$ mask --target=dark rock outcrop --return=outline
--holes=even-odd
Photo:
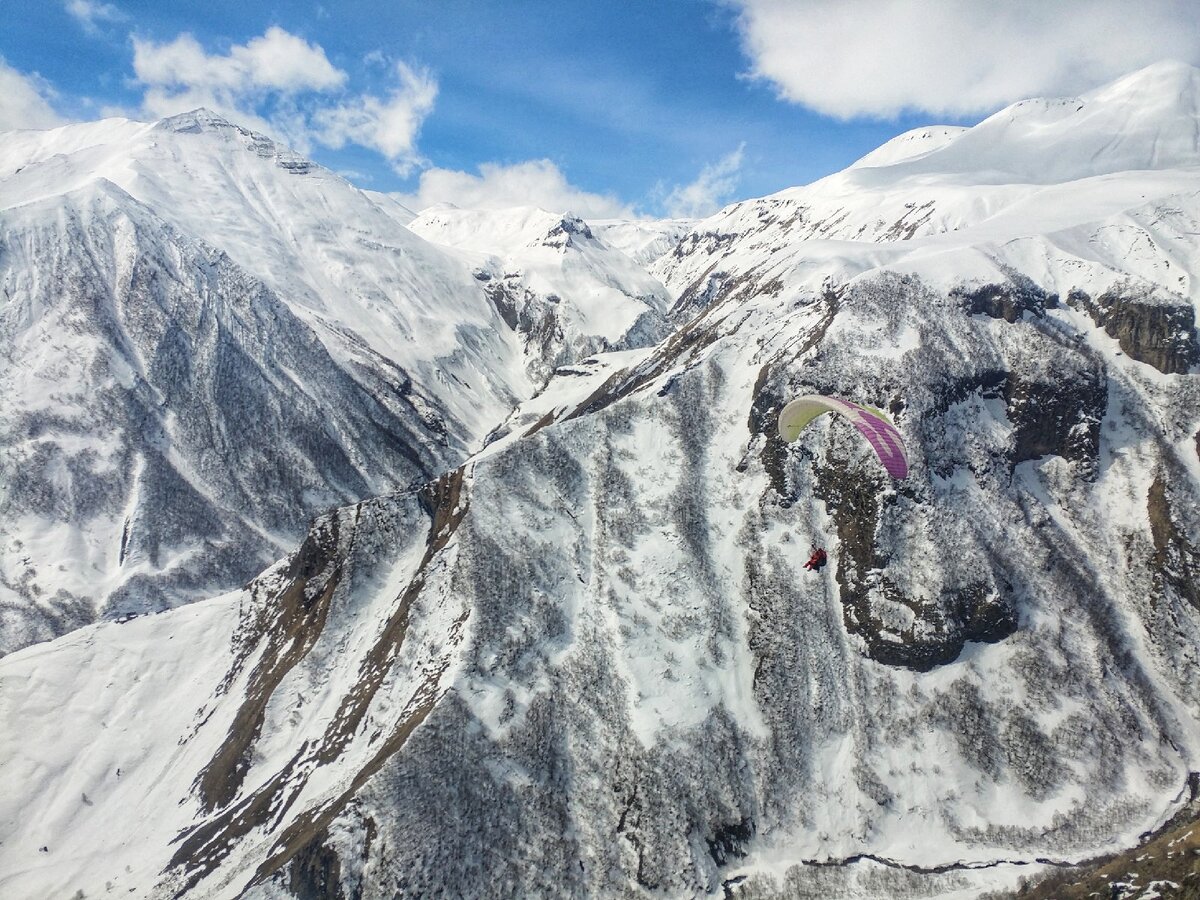
[[[573,236],[577,236],[582,239],[590,240],[594,239],[594,235],[587,223],[577,217],[565,216],[547,234],[543,244],[549,247],[567,247],[574,246]]]
[[[535,381],[543,382],[549,379],[557,368],[577,362],[595,353],[653,345],[667,333],[664,317],[655,309],[648,309],[639,315],[620,338],[614,341],[598,336],[573,335],[564,323],[560,297],[553,294],[540,294],[529,288],[520,273],[510,273],[500,277],[488,276],[483,290],[507,326],[524,339],[526,369]],[[571,230],[563,232],[568,240],[573,233],[591,237],[586,225],[579,223],[585,231]]]
[[[1156,596],[1161,596],[1169,588],[1200,611],[1200,548],[1188,536],[1170,502],[1166,482],[1161,474],[1151,484],[1147,499],[1147,507],[1154,549],[1153,570]]]
[[[1049,455],[1057,455],[1084,468],[1092,474],[1099,450],[1099,430],[1107,402],[1107,382],[1102,371],[1090,370],[1076,381],[1052,383],[1026,380],[1016,376],[1006,379],[1002,394],[1014,432],[1010,458],[1012,465]]]
[[[868,657],[878,662],[924,672],[956,660],[968,641],[994,643],[1013,635],[1019,622],[1008,584],[995,585],[988,579],[949,589],[932,601],[907,596],[882,572],[887,562],[876,541],[881,511],[880,492],[877,483],[848,467],[835,464],[817,469],[817,495],[824,500],[836,526],[842,554],[836,570],[845,628],[866,641]],[[912,624],[900,630],[881,619],[875,600],[907,608],[912,613]]]
[[[1007,283],[987,285],[973,290],[956,290],[950,295],[959,301],[966,312],[973,315],[980,314],[1014,323],[1027,311],[1038,318],[1044,317],[1046,308],[1055,308],[1059,303],[1056,295],[1048,294],[1027,279],[1015,279]]]
[[[1146,291],[1112,289],[1095,298],[1082,291],[1072,291],[1067,298],[1068,305],[1083,310],[1112,337],[1117,339],[1123,352],[1134,360],[1148,364],[1166,374],[1186,374],[1192,366],[1200,362],[1200,344],[1197,340],[1194,308],[1182,298],[1166,299]]]
[[[288,868],[288,888],[297,900],[346,900],[346,896],[341,887],[342,881],[341,862],[337,853],[324,843],[328,838],[327,830],[323,830],[320,835],[302,849],[296,856]]]
[[[1103,369],[1080,360],[1082,365],[1060,378],[1026,377],[1008,371],[988,368],[945,382],[939,390],[937,402],[925,415],[934,423],[952,406],[976,395],[983,400],[1003,400],[1007,417],[1013,428],[1012,440],[1006,453],[1009,466],[1055,454],[1074,464],[1084,477],[1093,477],[1099,454],[1100,425],[1107,409],[1107,377]]]

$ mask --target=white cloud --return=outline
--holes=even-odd
[[[910,0],[724,0],[737,9],[743,48],[752,61],[751,74],[774,83],[782,98],[836,117],[872,116],[889,117],[908,109],[949,115],[986,112],[1026,97],[1072,95],[1166,57],[1200,63],[1200,23],[1193,0],[1141,0],[1135,11],[1126,0],[957,0],[953,3]]]
[[[480,166],[479,174],[436,168],[422,172],[417,192],[410,195],[396,195],[396,200],[414,210],[421,210],[438,203],[451,203],[459,207],[492,209],[519,206],[536,206],[555,212],[570,212],[579,216],[597,218],[629,218],[635,215],[631,208],[613,196],[588,192],[571,185],[553,162],[544,159],[527,161],[511,165],[487,163]]]
[[[118,22],[123,20],[127,17],[114,5],[94,0],[70,0],[66,4],[66,9],[88,33],[96,34],[99,30],[99,23],[106,22]]]
[[[331,65],[322,48],[274,26],[261,36],[231,48],[227,54],[209,54],[191,34],[183,33],[170,42],[160,43],[134,38],[134,69],[137,80],[144,85],[143,112],[150,117],[162,117],[205,107],[241,125],[277,137],[304,154],[310,151],[313,135],[299,97],[328,92],[339,88],[347,81],[347,74]],[[259,113],[269,100],[270,114]],[[306,105],[320,103],[309,99]]]
[[[191,34],[183,33],[165,44],[134,38],[134,70],[138,81],[144,86],[143,111],[151,117],[167,116],[203,106],[238,123],[281,139],[301,152],[308,152],[314,142],[338,149],[351,142],[383,154],[399,172],[406,173],[420,160],[415,143],[422,124],[434,107],[439,85],[431,74],[401,62],[394,65],[396,85],[382,98],[373,94],[347,95],[344,90],[349,76],[330,62],[323,48],[277,27],[271,27],[263,34],[222,54],[209,53]]]
[[[415,149],[416,137],[424,120],[433,109],[438,89],[437,83],[427,71],[414,69],[401,62],[394,67],[399,80],[398,87],[383,100],[371,95],[359,96],[351,101],[315,111],[313,118],[317,139],[334,149],[353,143],[376,150],[389,159],[399,172],[405,175],[418,160]]]
[[[710,215],[718,210],[732,195],[737,184],[743,157],[744,143],[715,164],[705,166],[696,180],[687,185],[675,187],[664,199],[663,207],[671,218],[698,218]]]
[[[161,44],[134,38],[134,69],[138,80],[152,88],[221,91],[242,94],[254,91],[272,90],[287,93],[330,90],[342,86],[347,78],[346,73],[333,66],[320,46],[312,44],[273,25],[262,36],[251,39],[244,45],[234,45],[226,55],[209,55],[191,34],[183,33],[171,42]]]
[[[26,75],[12,68],[0,57],[0,132],[21,129],[40,129],[49,128],[62,124],[64,120],[54,111],[50,103],[53,92],[47,83],[37,75]]]

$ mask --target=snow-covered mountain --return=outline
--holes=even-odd
[[[522,402],[490,445],[418,490],[403,490],[321,516],[299,549],[238,592],[160,615],[89,627],[0,660],[0,761],[13,787],[0,795],[0,890],[16,898],[113,892],[155,897],[555,896],[964,897],[1132,845],[1195,797],[1200,771],[1200,286],[1200,152],[1195,69],[1163,64],[1077,100],[1021,103],[968,130],[925,129],[816,184],[735,205],[700,223],[652,267],[671,291],[674,331],[654,347],[579,359]],[[910,447],[911,476],[893,485],[852,428],[822,419],[790,446],[776,436],[776,414],[790,396],[831,392],[888,410]],[[505,226],[493,243],[455,252],[518,260],[525,251]],[[819,575],[801,569],[811,539],[826,545],[832,564]]]
[[[1057,281],[1082,282],[1073,269],[1081,261],[1090,268],[1090,287],[1111,286],[1101,270],[1145,279],[1187,296],[1193,271],[1170,256],[1191,251],[1187,203],[1174,207],[1167,201],[1175,195],[1185,198],[1200,187],[1196,142],[1197,119],[1200,114],[1200,75],[1190,66],[1164,63],[1141,71],[1078,99],[1023,101],[997,113],[971,129],[919,129],[894,139],[846,170],[806,186],[736,204],[696,228],[653,269],[676,293],[699,284],[713,291],[727,258],[749,267],[770,258],[779,267],[780,243],[787,240],[817,283],[827,274],[843,282],[871,269],[892,267],[947,281],[959,278],[960,252],[969,248],[992,259],[970,267],[992,282],[1010,263],[1052,291]],[[1071,262],[1067,273],[1054,271],[1064,257]],[[1159,270],[1170,261],[1181,265],[1169,274]],[[1162,245],[1146,242],[1147,226]],[[693,310],[695,289],[683,298]]]
[[[439,206],[425,211],[408,225],[413,232],[434,243],[460,250],[509,325],[527,335],[534,346],[529,354],[534,377],[544,381],[556,367],[599,351],[622,350],[656,343],[670,331],[664,315],[671,301],[665,288],[633,259],[596,235],[588,223],[579,218],[530,207],[505,210],[468,210]]]
[[[644,266],[648,266],[675,246],[682,237],[690,231],[696,220],[684,219],[641,220],[600,220],[590,221],[591,228],[608,245],[623,252],[636,262]]]
[[[568,298],[534,321],[512,315],[469,262],[418,237],[402,224],[413,215],[386,196],[370,194],[262,137],[200,110],[151,124],[117,120],[0,136],[0,652],[56,635],[95,618],[161,609],[238,586],[296,544],[316,512],[428,480],[464,459],[492,426],[541,387],[552,368],[609,345],[652,343],[663,333],[664,288],[637,271],[644,298],[630,297],[619,310],[586,298],[585,314],[577,314]]]

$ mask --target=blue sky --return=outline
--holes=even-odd
[[[117,113],[147,119],[203,103],[235,120],[267,131],[366,188],[404,193],[414,205],[440,200],[481,205],[522,201],[573,207],[580,213],[704,214],[724,202],[802,184],[843,167],[897,133],[933,122],[972,123],[1007,103],[1030,95],[1078,92],[1166,55],[1197,62],[1200,39],[1187,0],[1150,0],[1132,22],[1120,0],[1060,0],[1048,14],[1039,4],[1013,0],[1002,15],[983,0],[923,5],[915,0],[628,0],[504,0],[395,0],[380,2],[177,3],[125,0],[0,0],[0,127],[32,127]]]

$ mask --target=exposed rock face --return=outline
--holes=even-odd
[[[525,344],[531,372],[539,381],[544,381],[556,367],[583,357],[599,349],[602,342],[594,339],[581,346],[571,346],[567,340],[556,310],[557,298],[542,298],[527,288],[517,276],[493,281],[487,285],[487,294],[499,311],[506,325],[521,336]]]
[[[782,283],[778,281],[761,282],[748,276],[735,276],[721,271],[709,270],[702,279],[682,293],[670,310],[670,317],[681,325],[687,325],[707,308],[733,298],[746,298],[758,293],[778,293],[782,288]]]
[[[1144,289],[1140,291],[1128,290],[1110,290],[1093,299],[1084,291],[1072,291],[1067,298],[1068,304],[1084,310],[1112,337],[1117,339],[1123,351],[1134,359],[1152,366],[1165,374],[1183,374],[1200,361],[1200,350],[1195,325],[1195,311],[1192,304],[1180,298],[1163,298]]]
[[[1001,318],[1010,323],[1015,323],[1026,311],[1038,317],[1044,316],[1046,309],[1057,307],[1057,296],[1048,295],[1028,279],[1018,275],[1007,283],[987,285],[970,290],[958,289],[951,293],[961,298],[965,310],[971,314],[981,314],[996,318]]]
[[[557,368],[579,361],[596,353],[622,350],[653,345],[670,331],[662,313],[652,308],[640,314],[617,340],[611,341],[601,336],[580,334],[564,321],[561,298],[553,294],[542,296],[528,287],[520,273],[487,279],[485,290],[507,326],[519,335],[524,345],[527,370],[536,383],[544,383]]]
[[[881,574],[888,561],[880,555],[874,540],[880,517],[877,483],[834,466],[818,469],[818,495],[824,500],[836,526],[838,540],[844,551],[837,572],[845,629],[865,639],[867,656],[881,663],[928,671],[957,659],[967,641],[994,643],[1012,635],[1018,625],[1011,584],[996,585],[994,573],[986,573],[986,580],[951,588],[945,595],[934,598],[914,598],[904,595],[894,582]],[[887,610],[907,610],[913,621],[907,627],[888,621]]]
[[[1200,518],[1195,509],[1182,509],[1179,499],[1173,504],[1168,497],[1166,479],[1160,474],[1153,481],[1148,492],[1147,506],[1154,548],[1152,566],[1155,582],[1155,597],[1165,598],[1171,594],[1188,601],[1200,611],[1200,548],[1197,544],[1197,536],[1200,532]]]
[[[1081,477],[1093,477],[1099,457],[1099,434],[1107,403],[1107,378],[1103,368],[1090,359],[1077,357],[1081,365],[1073,371],[1060,371],[1058,381],[1028,381],[1016,376],[1006,379],[1002,393],[1008,417],[1015,427],[1009,458],[1013,465],[1051,455],[1056,455],[1072,463]]]
[[[974,396],[984,400],[1001,400],[1012,430],[1012,440],[1004,455],[1010,466],[1054,454],[1072,463],[1081,476],[1088,477],[1094,473],[1099,456],[1099,430],[1107,407],[1107,379],[1103,367],[1086,355],[1066,349],[1069,358],[1075,362],[1075,367],[1061,366],[1045,380],[1029,379],[1010,372],[985,370],[954,380],[944,388],[938,408],[943,411]]]
[[[301,850],[289,866],[287,888],[297,900],[350,900],[342,888],[343,881],[340,860],[336,852],[326,846],[329,836],[327,832],[321,832]],[[361,889],[351,896],[362,897]]]
[[[576,216],[564,216],[548,232],[544,242],[546,246],[561,248],[575,246],[574,238],[590,241],[596,237],[586,222]]]

